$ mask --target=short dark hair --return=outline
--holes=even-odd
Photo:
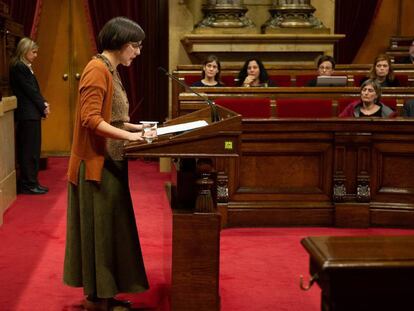
[[[335,68],[336,63],[333,57],[328,55],[321,55],[317,60],[317,65],[318,69],[319,67],[323,62],[327,61],[331,63],[332,65],[332,69],[336,69]]]
[[[138,42],[142,41],[145,37],[145,33],[141,27],[135,22],[125,17],[115,17],[108,21],[103,27],[98,35],[99,51],[108,50],[117,50],[121,49],[123,45],[129,42]]]

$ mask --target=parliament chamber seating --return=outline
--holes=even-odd
[[[225,87],[231,87],[235,86],[235,77],[231,75],[224,75],[220,77],[220,78]],[[189,86],[198,81],[201,80],[201,73],[198,75],[185,75],[183,81],[184,79],[185,84],[186,84]]]
[[[313,65],[266,65],[270,80],[274,81],[277,87],[259,88],[250,88],[236,87],[235,85],[241,65],[232,65],[226,64],[221,67],[221,79],[226,87],[197,88],[196,90],[211,100],[217,101],[230,96],[231,100],[225,101],[223,105],[232,105],[233,110],[240,113],[243,117],[247,117],[249,104],[243,104],[242,110],[235,105],[236,99],[244,103],[244,98],[266,98],[266,101],[270,100],[270,118],[284,117],[291,114],[295,109],[285,103],[277,104],[283,99],[307,99],[314,98],[331,100],[331,109],[325,108],[329,105],[325,103],[324,108],[318,107],[315,111],[319,117],[327,117],[330,110],[332,118],[337,116],[349,102],[359,98],[359,82],[368,75],[372,64],[336,64],[335,75],[348,75],[348,87],[304,87],[308,81],[316,77],[316,71]],[[414,65],[395,64],[394,73],[401,83],[402,87],[392,88],[384,88],[382,92],[382,101],[392,108],[396,109],[398,115],[402,115],[402,108],[405,100],[414,98],[414,89],[406,86],[414,86]],[[172,80],[172,117],[176,117],[199,109],[205,106],[203,100],[194,96],[189,92],[185,92],[184,88]],[[173,73],[176,77],[190,85],[201,78],[201,65],[179,65]]]
[[[395,74],[395,78],[399,80],[401,86],[404,87],[408,87],[409,85],[409,76],[406,74]],[[361,85],[361,81],[368,76],[366,75],[355,75],[354,78],[354,86],[360,87],[359,86]]]
[[[360,89],[356,87],[283,87],[251,88],[235,87],[231,88],[215,87],[209,88],[197,88],[197,91],[202,92],[204,96],[220,105],[220,101],[230,97],[233,109],[229,108],[239,113],[237,101],[249,101],[253,98],[263,98],[270,101],[271,113],[269,118],[288,117],[296,110],[283,101],[289,99],[287,102],[292,102],[292,99],[301,100],[304,106],[305,102],[314,103],[314,99],[327,100],[324,104],[324,108],[318,107],[315,111],[318,115],[312,114],[305,117],[329,117],[328,112],[331,117],[336,117],[345,108],[347,104],[360,98]],[[409,88],[400,87],[396,88],[384,88],[382,94],[381,101],[392,108],[396,110],[397,114],[401,116],[405,100],[414,99],[414,88]],[[189,92],[182,92],[178,96],[172,103],[172,116],[177,117],[205,107],[206,103],[199,97]],[[245,116],[247,107],[245,105],[243,113]],[[300,108],[313,107],[313,104]],[[329,110],[326,106],[331,106]]]
[[[269,78],[269,80],[274,82],[277,87],[290,87],[292,82],[291,80],[291,76],[289,75],[270,75]]]
[[[222,75],[221,78],[221,80],[224,85],[224,86],[229,87],[234,87],[236,84],[235,77],[231,75]]]
[[[298,74],[300,75],[296,75],[295,81],[295,85],[298,87],[302,87],[307,85],[307,83],[311,81],[311,80],[316,78],[318,76],[315,74],[302,74],[304,75]]]
[[[341,98],[337,100],[337,116],[339,116],[346,107],[351,103],[358,99],[359,98]]]
[[[394,63],[399,63],[401,60],[409,55],[409,47],[414,40],[414,36],[394,36],[390,38],[390,43],[386,53],[391,59]]]
[[[244,118],[271,118],[271,100],[268,98],[235,98],[220,98],[215,100],[215,104],[224,107],[233,111],[239,114]]]
[[[405,101],[394,98],[381,98],[381,102],[383,103],[392,109],[397,112],[397,115],[401,115],[400,112],[404,102]],[[341,98],[336,101],[337,103],[337,115],[338,115],[351,103],[358,99],[359,98]]]
[[[188,75],[184,77],[184,83],[188,85],[189,86],[190,86],[194,83],[200,80],[201,79],[201,75]]]
[[[296,82],[298,74],[305,77],[299,78],[299,80],[304,79],[308,81],[311,79],[310,76],[316,77],[316,68],[312,65],[276,65],[270,64],[265,66],[270,79],[276,82],[278,86],[282,87],[287,86],[299,86],[302,84]],[[354,86],[354,76],[367,76],[371,68],[372,64],[337,64],[335,68],[335,75],[346,75],[348,78],[348,86]],[[178,79],[185,80],[189,79],[195,81],[200,79],[202,67],[201,65],[178,65],[176,70],[172,72]],[[393,67],[395,75],[405,75],[406,77],[402,77],[403,82],[408,79],[407,86],[414,86],[414,65],[408,64],[395,64]],[[232,79],[238,78],[237,77],[242,65],[230,65],[226,64],[221,66],[221,76],[224,83],[224,77],[230,77],[230,82],[227,86],[234,86]],[[196,76],[196,78],[192,78],[192,76]]]
[[[338,114],[351,102],[360,98],[360,88],[353,85],[355,75],[367,76],[371,65],[347,65],[347,70],[338,66],[335,74],[347,73],[349,80],[348,87],[301,87],[294,84],[298,75],[315,76],[315,68],[294,65],[278,68],[270,66],[269,76],[291,76],[291,85],[286,87],[273,78],[280,87],[211,87],[194,89],[217,104],[243,115],[240,142],[240,156],[232,159],[222,158],[214,160],[215,171],[220,172],[220,181],[228,180],[228,201],[221,202],[219,207],[223,226],[233,227],[256,226],[331,226],[358,227],[381,226],[414,227],[414,185],[412,180],[413,168],[409,165],[414,157],[413,120],[406,118],[385,119],[374,118],[368,122],[357,118],[337,118]],[[176,85],[177,93],[173,93],[172,104],[172,117],[176,118],[206,107],[206,101]],[[383,88],[382,101],[391,107],[401,111],[404,101],[414,98],[414,87]],[[395,65],[397,74],[405,74],[410,84],[414,76],[414,66],[407,65],[403,67]],[[200,67],[190,66],[184,71],[178,70],[175,74],[181,78],[188,74],[200,77]],[[221,75],[237,77],[239,67],[234,66],[221,71]]]
[[[281,118],[328,118],[333,116],[333,109],[332,100],[328,99],[321,99],[313,98],[309,99],[299,98],[292,98],[288,99],[280,99],[276,100],[276,117]]]

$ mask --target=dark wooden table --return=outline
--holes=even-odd
[[[322,290],[321,305],[321,310],[327,311],[384,310],[392,311],[397,310],[414,310],[414,236],[380,236],[358,237],[310,237],[304,238],[301,242],[310,256],[310,273]]]

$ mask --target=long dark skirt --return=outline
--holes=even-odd
[[[83,163],[80,168],[78,186],[69,183],[68,191],[67,232],[64,268],[64,283],[70,286],[83,287],[85,295],[96,295],[101,298],[109,298],[114,296],[118,293],[135,293],[144,291],[149,288],[141,252],[133,208],[128,183],[128,167],[126,161],[105,161],[101,183],[85,180],[85,167]]]

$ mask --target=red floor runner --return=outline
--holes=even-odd
[[[41,172],[40,178],[42,183],[50,187],[50,194],[37,196],[19,195],[16,201],[8,210],[4,218],[4,224],[0,229],[0,311],[80,310],[80,302],[82,298],[82,290],[65,286],[61,282],[65,237],[66,203],[66,158],[50,158],[47,170]],[[299,289],[299,275],[303,274],[308,278],[308,256],[300,244],[300,239],[306,236],[331,235],[379,235],[412,234],[413,230],[380,229],[285,228],[253,228],[249,229],[223,229],[221,241],[220,291],[222,302],[222,311],[273,311],[320,310],[320,291],[316,285],[308,292],[304,292]],[[171,230],[171,215],[164,190],[164,183],[170,178],[169,174],[159,173],[157,164],[133,160],[130,164],[130,183],[143,252],[151,289],[144,294],[123,296],[133,301],[135,308],[145,307],[156,311],[167,311],[170,286]]]

